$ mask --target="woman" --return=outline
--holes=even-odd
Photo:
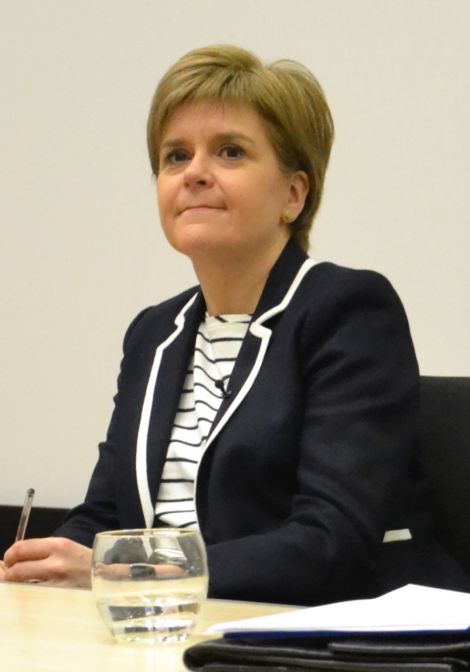
[[[463,588],[465,579],[432,539],[428,517],[418,503],[414,449],[419,376],[405,313],[391,285],[381,275],[311,261],[306,254],[311,223],[320,203],[333,135],[333,122],[321,88],[310,72],[297,64],[283,61],[265,68],[254,56],[236,47],[218,46],[196,50],[184,56],[167,72],[156,91],[148,120],[148,147],[157,185],[161,223],[171,245],[192,260],[199,285],[138,315],[126,334],[115,409],[84,504],[76,508],[54,538],[16,543],[5,555],[7,581],[35,579],[56,584],[89,585],[90,548],[95,532],[106,529],[162,525],[199,526],[207,546],[211,597],[309,604],[372,596],[409,582]]]

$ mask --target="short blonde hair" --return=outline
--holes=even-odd
[[[303,169],[309,178],[309,190],[303,210],[292,225],[291,237],[304,250],[308,249],[308,240],[313,220],[321,201],[325,176],[334,135],[333,119],[321,86],[309,70],[295,61],[280,60],[266,66],[253,54],[243,49],[229,45],[215,45],[191,51],[178,60],[163,76],[154,94],[149,114],[147,128],[148,151],[153,172],[158,177],[160,143],[165,126],[177,108],[186,103],[209,101],[244,103],[254,109],[262,117],[282,170],[288,173]]]

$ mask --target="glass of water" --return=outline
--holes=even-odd
[[[92,555],[92,590],[99,610],[106,624],[118,642],[170,643],[186,640],[194,628],[202,603],[207,596],[208,576],[205,548],[200,534],[197,530],[170,528],[119,530],[98,533],[95,538]]]

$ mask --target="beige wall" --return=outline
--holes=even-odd
[[[408,312],[423,373],[470,375],[469,257],[470,109],[470,1],[461,0],[167,0],[0,0],[0,189],[2,318],[1,385],[2,468],[0,472],[0,503],[21,504],[26,487],[37,488],[37,505],[70,506],[82,498],[110,413],[123,331],[139,308],[157,302],[194,282],[190,265],[170,251],[159,230],[152,179],[146,156],[144,130],[148,103],[158,78],[177,57],[191,48],[214,42],[233,42],[252,49],[267,60],[287,56],[304,62],[317,74],[328,95],[336,119],[337,136],[325,198],[312,241],[312,256],[349,265],[383,271],[397,287]]]

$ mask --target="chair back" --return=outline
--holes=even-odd
[[[430,493],[430,504],[436,527],[436,534],[439,540],[448,551],[462,566],[470,577],[470,377],[449,377],[421,376],[421,406],[419,420],[419,436],[422,462]]]

